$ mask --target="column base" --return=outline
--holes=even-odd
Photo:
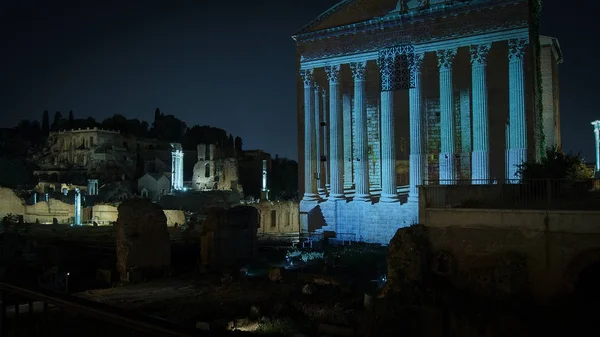
[[[407,201],[407,203],[417,203],[417,205],[419,201],[419,197],[418,193],[409,193]]]
[[[343,194],[330,194],[328,198],[329,201],[334,201],[345,200],[345,195]]]
[[[456,184],[455,164],[454,157],[454,153],[446,152],[440,152],[439,157],[439,185],[451,185]]]
[[[314,193],[305,193],[302,200],[305,201],[318,201],[319,199],[319,195]]]
[[[489,163],[489,153],[486,151],[473,151],[471,155],[471,172],[472,184],[477,185],[484,184],[490,184]]]
[[[509,183],[520,183],[520,178],[518,175],[519,166],[526,162],[527,158],[527,149],[521,148],[515,149],[508,149],[506,157],[507,157],[507,161],[506,170],[507,168],[506,176]]]
[[[369,194],[355,194],[353,198],[353,201],[360,201],[364,202],[371,201],[371,195]]]
[[[380,198],[380,202],[389,203],[399,202],[399,196],[396,194],[383,194],[383,192]]]

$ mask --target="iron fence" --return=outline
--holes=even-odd
[[[541,180],[510,180],[498,182],[465,180],[437,181],[435,183],[427,182],[419,188],[424,208],[466,208],[509,209],[542,209],[565,210],[600,210],[600,179],[581,180],[575,181],[543,179]]]
[[[226,332],[202,331],[194,328],[177,325],[161,319],[137,314],[132,312],[66,295],[42,290],[33,290],[5,283],[0,283],[0,336],[86,336],[90,337],[99,336],[137,336],[141,337],[152,336],[228,336],[235,333]]]

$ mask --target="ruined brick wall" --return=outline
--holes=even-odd
[[[24,222],[33,223],[37,221],[41,223],[52,223],[55,217],[59,223],[70,223],[74,216],[74,204],[70,204],[54,199],[50,198],[48,202],[42,201],[39,202],[34,205],[29,205],[25,206]],[[86,221],[82,211],[82,221]]]
[[[299,207],[298,203],[293,201],[277,202],[271,202],[268,201],[257,204],[252,204],[251,206],[258,209],[260,217],[259,233],[270,234],[280,234],[299,233],[300,229],[299,224]]]
[[[127,273],[132,267],[150,271],[159,271],[171,266],[170,238],[167,229],[167,219],[161,207],[145,199],[130,199],[120,204],[118,208],[119,215],[115,225],[116,235],[117,267],[122,281],[127,281]]]
[[[241,185],[239,184],[238,163],[237,159],[225,151],[219,151],[214,144],[209,145],[199,144],[197,152],[198,154],[198,162],[194,165],[192,179],[192,188],[195,190],[212,190],[241,191]]]
[[[388,257],[388,278],[393,288],[407,283],[421,281],[429,273],[448,278],[457,287],[479,292],[489,296],[506,296],[517,295],[532,296],[540,301],[545,301],[567,290],[585,266],[575,264],[592,251],[600,251],[600,234],[584,235],[573,233],[506,228],[449,227],[441,228],[418,225],[399,229],[390,243],[390,249]],[[593,258],[588,264],[594,263]]]

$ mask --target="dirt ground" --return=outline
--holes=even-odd
[[[220,275],[207,275],[165,279],[140,284],[123,286],[109,289],[91,290],[77,295],[83,298],[136,311],[184,325],[195,325],[197,321],[224,325],[237,319],[247,319],[257,322],[256,326],[257,332],[282,333],[298,331],[305,333],[314,332],[319,324],[331,324],[349,327],[353,327],[357,313],[362,310],[363,294],[341,285],[319,285],[314,283],[315,276],[301,275],[296,272],[284,272],[283,280],[276,282],[270,281],[267,276],[222,280]]]

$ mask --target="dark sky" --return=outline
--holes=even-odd
[[[297,157],[295,44],[290,37],[295,31],[334,4],[337,0],[270,1],[201,1],[197,0],[145,1],[46,1],[6,0],[0,6],[0,99],[1,127],[14,126],[21,118],[41,119],[43,110],[67,112],[73,110],[76,118],[91,116],[99,120],[117,113],[151,122],[156,106],[164,113],[174,114],[190,125],[199,124],[220,127],[243,138],[245,149],[260,148],[279,156]],[[558,5],[559,0],[545,0],[542,34],[559,37],[566,61],[561,66],[561,104],[563,145],[566,150],[581,151],[591,163],[593,159],[593,135],[591,121],[600,118],[600,112],[593,103],[600,89],[596,57],[589,42],[596,40],[594,14],[577,6]]]

